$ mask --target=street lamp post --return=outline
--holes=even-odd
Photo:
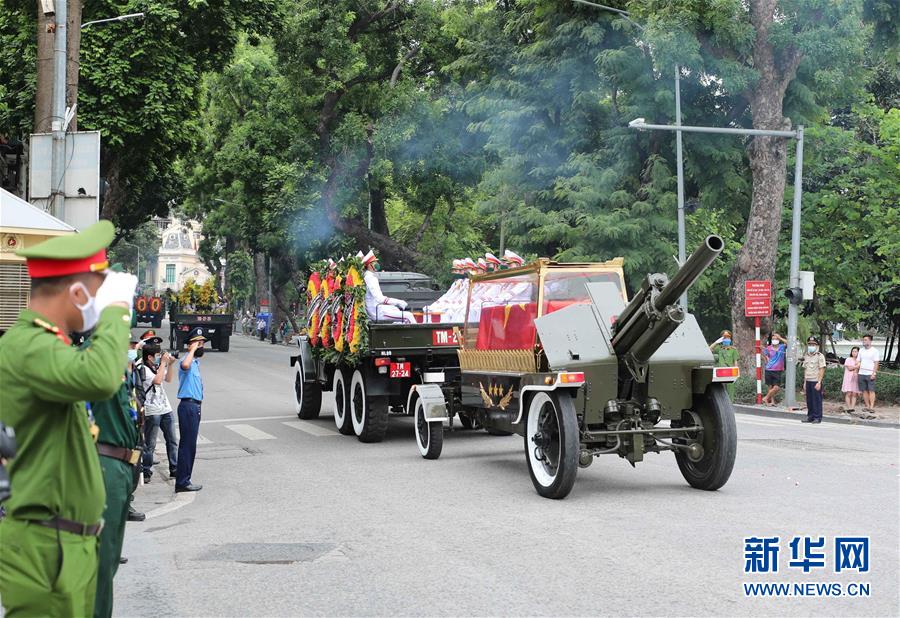
[[[793,131],[692,126],[647,124],[642,117],[629,122],[629,128],[640,130],[658,130],[682,132],[752,136],[766,136],[796,139],[796,145],[793,204],[792,209],[792,226],[789,287],[800,287],[799,266],[801,227],[804,128],[801,124]],[[790,408],[796,405],[796,368],[798,344],[797,339],[798,306],[793,303],[788,304],[788,338],[785,373],[785,405]]]

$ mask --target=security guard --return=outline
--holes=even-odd
[[[113,605],[113,579],[119,567],[130,498],[134,485],[134,469],[139,462],[141,451],[137,446],[139,437],[137,404],[134,395],[132,372],[126,368],[119,388],[112,398],[101,401],[88,402],[99,430],[97,444],[106,495],[106,501],[103,513],[104,526],[100,534],[97,586],[94,617],[111,617]],[[84,346],[90,348],[93,339],[89,339]]]
[[[105,494],[95,442],[98,430],[83,401],[108,399],[119,389],[127,357],[131,303],[137,278],[123,273],[107,273],[106,249],[114,236],[114,226],[103,220],[74,236],[57,237],[17,253],[26,259],[31,282],[30,303],[0,341],[0,419],[15,429],[20,449],[8,466],[13,492],[6,505],[8,515],[0,524],[0,598],[8,618],[23,616],[92,616],[96,589],[98,536],[101,531]],[[70,347],[67,332],[94,330],[91,347],[83,351]]]

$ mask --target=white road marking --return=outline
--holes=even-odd
[[[302,431],[317,437],[326,436],[333,436],[340,435],[336,430],[332,430],[317,424],[306,421],[295,421],[291,422],[283,422],[282,424]]]
[[[201,420],[201,424],[214,423],[230,423],[250,421],[273,420],[279,420],[296,418],[295,414],[294,416],[268,416],[256,417],[234,418],[217,419],[207,420]]]
[[[206,444],[210,444],[213,442],[207,438],[203,436],[198,434],[197,440],[197,444],[200,445]]]
[[[276,439],[276,437],[260,430],[250,425],[242,424],[238,424],[234,425],[225,425],[226,428],[250,440],[259,440]]]

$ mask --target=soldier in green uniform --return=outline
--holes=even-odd
[[[98,540],[105,495],[95,440],[97,429],[83,401],[108,399],[119,389],[127,357],[130,318],[129,309],[137,278],[123,273],[109,273],[105,250],[115,235],[112,224],[103,220],[77,235],[58,237],[18,252],[26,259],[31,282],[30,303],[0,341],[0,420],[15,429],[19,448],[16,457],[7,464],[13,493],[6,504],[7,516],[0,524],[0,599],[8,618],[23,616],[92,616],[96,589]],[[66,333],[95,329],[90,349],[80,350],[71,347]]]
[[[99,430],[97,444],[107,501],[103,513],[104,526],[100,534],[96,600],[94,610],[94,617],[108,617],[112,615],[113,601],[113,579],[117,571],[120,561],[130,497],[134,487],[134,466],[139,462],[141,451],[137,447],[139,437],[137,404],[134,398],[132,374],[129,367],[125,372],[119,389],[109,400],[88,402]],[[88,349],[92,343],[89,339],[84,346]]]
[[[715,356],[716,362],[716,366],[723,367],[733,367],[738,366],[740,357],[739,351],[733,344],[731,331],[723,330],[719,339],[718,339],[710,345],[710,349]],[[735,389],[734,382],[725,384],[725,388],[733,402],[735,395]]]

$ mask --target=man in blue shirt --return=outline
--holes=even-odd
[[[201,326],[190,330],[187,341],[189,346],[188,351],[179,366],[178,412],[180,439],[178,450],[175,493],[199,491],[203,486],[192,484],[191,477],[195,458],[203,397],[203,385],[199,367],[199,360],[204,354],[203,344],[207,339]]]

